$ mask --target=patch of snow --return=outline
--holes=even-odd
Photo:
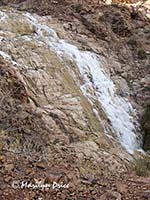
[[[16,62],[12,60],[11,56],[6,53],[2,51],[0,51],[0,54],[5,60],[10,61],[11,61],[13,65],[18,65],[18,63],[16,63]]]
[[[0,11],[0,19],[1,21],[5,21],[8,17],[5,13],[5,12]]]
[[[11,58],[9,55],[2,51],[0,51],[0,55],[5,59],[10,60]]]

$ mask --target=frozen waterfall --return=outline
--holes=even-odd
[[[94,104],[94,99],[98,100],[102,106],[102,107],[108,118],[116,135],[123,147],[125,147],[128,152],[131,153],[140,148],[140,144],[141,142],[138,138],[135,124],[137,123],[135,117],[135,112],[132,106],[128,100],[117,95],[114,83],[110,80],[105,71],[101,63],[101,58],[97,54],[87,51],[83,51],[79,50],[75,45],[70,44],[66,41],[59,38],[54,30],[50,28],[50,27],[39,22],[37,18],[27,12],[26,14],[23,14],[32,25],[34,25],[36,30],[33,37],[36,40],[44,43],[52,50],[62,59],[64,58],[73,61],[77,66],[84,82],[80,86],[80,88],[83,93],[93,106]],[[31,37],[26,36],[28,40]],[[94,91],[94,95],[92,92],[90,91]]]

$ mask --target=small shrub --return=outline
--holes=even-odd
[[[146,53],[144,49],[142,48],[138,49],[138,53],[137,51],[138,55],[138,58],[142,60],[142,59],[146,59]]]
[[[73,6],[73,7],[75,11],[75,12],[80,13],[82,9],[82,5],[79,3],[78,3]]]
[[[143,130],[144,130],[143,146],[143,148],[146,152],[147,151],[149,150],[150,152],[150,105],[148,105],[147,108],[146,108],[142,118],[142,122],[141,122]]]
[[[145,157],[136,160],[135,165],[135,171],[138,176],[144,176],[142,177],[149,176],[150,176],[150,156],[143,156]]]

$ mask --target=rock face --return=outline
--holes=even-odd
[[[11,62],[15,66],[23,66],[23,70],[27,70],[25,75],[28,81],[24,80],[24,75],[20,74],[20,76],[26,85],[31,103],[35,105],[35,110],[38,104],[38,112],[48,112],[45,121],[47,121],[50,116],[63,132],[63,136],[70,134],[68,139],[74,142],[80,140],[80,135],[85,137],[92,133],[89,129],[93,128],[93,132],[105,132],[110,135],[113,131],[123,146],[131,153],[139,148],[140,148],[140,139],[136,138],[136,125],[134,128],[134,123],[136,123],[131,115],[135,114],[129,101],[116,93],[114,83],[107,78],[103,69],[103,64],[100,65],[101,61],[101,57],[93,53],[80,51],[77,47],[66,42],[58,37],[55,31],[50,28],[45,22],[40,22],[44,19],[28,14],[14,13],[11,11],[6,14],[6,12],[1,12],[1,17],[4,22],[1,26],[3,33],[9,32],[11,35],[11,42],[6,39],[7,35],[1,38],[3,46],[1,50],[1,54],[3,58]],[[124,78],[120,79],[117,78],[119,86],[117,87],[124,89],[124,96],[128,95],[129,89]],[[78,133],[78,126],[80,134],[76,134],[72,127],[73,123],[77,123],[76,130]],[[11,20],[15,18],[20,17],[16,24],[15,19],[12,28],[8,23],[12,24]],[[68,117],[70,118],[70,123],[64,124],[62,120],[61,121],[62,115],[66,122]],[[106,127],[112,128],[112,130],[106,132]],[[111,124],[107,123],[107,118],[109,119]],[[71,102],[71,108],[69,108],[69,102]],[[100,117],[100,109],[102,113]],[[22,27],[19,23],[22,22]],[[33,85],[36,87],[32,89]],[[53,128],[54,124],[50,127]],[[61,59],[63,59],[63,65]],[[106,64],[107,62],[103,59]],[[73,97],[74,95],[78,97]],[[59,138],[54,139],[59,140]]]
[[[133,90],[130,84],[134,76],[132,73],[131,65],[127,65],[124,61],[126,58],[127,49],[123,47],[123,53],[117,57],[115,51],[108,55],[108,48],[107,43],[111,38],[108,37],[108,32],[103,31],[103,25],[93,24],[94,14],[92,19],[88,14],[73,19],[76,24],[66,21],[62,26],[57,19],[53,19],[49,16],[41,17],[35,14],[31,14],[10,9],[3,8],[0,12],[0,102],[1,109],[0,114],[0,134],[1,138],[0,145],[0,160],[2,167],[3,179],[0,179],[3,190],[2,199],[21,198],[37,198],[37,194],[33,192],[28,196],[23,191],[16,193],[15,188],[12,192],[11,182],[15,180],[25,180],[28,176],[35,184],[40,177],[42,183],[57,181],[69,182],[70,186],[69,192],[60,193],[53,190],[47,193],[44,198],[49,199],[61,199],[70,198],[70,194],[76,199],[86,199],[90,198],[101,199],[112,198],[121,199],[127,196],[127,189],[121,189],[116,185],[112,185],[117,177],[122,173],[127,171],[130,162],[134,158],[126,150],[130,145],[132,152],[140,147],[141,138],[138,137],[139,127],[132,104],[135,108],[142,106],[142,102],[137,106],[135,99],[129,99],[130,95],[141,89],[141,85],[147,83],[148,77],[142,77],[141,82],[134,80]],[[128,35],[124,30],[129,31],[132,36],[132,29],[128,23],[120,21],[123,19],[121,13],[119,13],[119,23],[123,24],[117,33],[113,19],[118,23],[115,18],[110,17],[106,9],[100,17],[104,16],[109,22],[112,29],[112,36],[116,42],[118,37],[124,37]],[[137,196],[132,191],[136,185],[131,186],[131,195],[128,199],[132,199]],[[144,192],[149,187],[148,183],[144,181]],[[144,199],[142,191],[138,199]],[[101,180],[101,176],[106,178],[106,182]],[[142,186],[139,186],[139,193],[143,190]],[[96,43],[95,37],[97,37],[100,43]],[[40,190],[38,197],[43,196]],[[83,35],[86,32],[89,38]],[[82,188],[77,188],[80,183]],[[111,179],[107,179],[108,174]],[[73,31],[77,32],[77,36]],[[141,62],[145,62],[142,58]],[[95,176],[99,177],[97,180]]]
[[[40,21],[44,20],[36,15],[34,19],[31,15],[22,14],[9,11],[7,14],[4,10],[1,15],[5,23],[1,24],[1,49],[0,53],[3,61],[5,60],[9,66],[7,70],[12,70],[18,82],[17,84],[19,88],[19,83],[23,85],[25,91],[18,91],[21,99],[24,103],[24,92],[26,97],[26,103],[35,114],[41,116],[41,120],[44,121],[46,132],[54,132],[47,137],[47,142],[56,145],[73,145],[75,149],[81,141],[86,142],[87,150],[89,145],[89,155],[98,157],[98,151],[102,150],[95,144],[102,145],[108,150],[112,151],[112,148],[122,149],[121,148],[116,138],[114,141],[104,134],[106,127],[110,127],[108,134],[111,135],[111,126],[107,121],[106,115],[101,107],[97,104],[99,111],[97,111],[95,106],[95,111],[89,100],[86,97],[80,87],[80,82],[83,81],[76,65],[70,60],[62,61],[48,45],[41,38],[37,38],[36,31],[41,31],[45,38],[47,35],[54,40],[55,32],[51,30],[42,29],[42,28],[35,31],[36,26],[33,22],[36,18]],[[81,155],[86,153],[83,146],[78,154]],[[5,123],[5,130],[14,125]],[[9,26],[10,20],[14,19],[13,26]],[[29,127],[26,131],[31,135],[33,135]],[[25,112],[21,118],[24,116],[29,115]],[[111,148],[109,147],[108,143],[112,143]],[[90,146],[91,137],[93,142]],[[47,25],[42,25],[44,29]],[[12,86],[10,84],[7,90]],[[19,18],[18,22],[14,21]],[[18,23],[22,22],[22,26]],[[91,86],[91,90],[95,91]],[[98,118],[99,113],[101,116]],[[14,88],[13,90],[18,90]],[[6,116],[6,121],[8,121]]]

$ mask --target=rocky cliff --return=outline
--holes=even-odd
[[[1,139],[0,144],[1,153],[0,157],[2,178],[1,182],[2,188],[1,193],[2,199],[82,199],[145,199],[149,198],[149,178],[138,178],[131,170],[131,165],[136,156],[135,151],[142,149],[143,134],[140,123],[143,114],[143,110],[149,103],[149,44],[150,24],[147,18],[139,13],[136,19],[132,18],[131,11],[125,6],[110,6],[102,5],[91,10],[84,5],[78,5],[72,2],[71,6],[66,2],[60,2],[67,10],[62,9],[58,2],[51,2],[46,10],[44,0],[40,7],[36,6],[39,2],[33,2],[28,5],[28,0],[25,4],[11,4],[13,8],[7,7],[2,7],[0,13],[0,104],[1,108],[0,115],[0,135]],[[40,182],[45,183],[59,182],[69,183],[69,189],[61,190],[48,189],[33,191],[29,188],[22,189],[13,187],[14,181],[25,181],[34,183]],[[41,14],[51,14],[51,16],[42,16],[24,11],[17,11],[14,6],[24,10],[35,11]],[[52,12],[54,7],[56,12]]]

